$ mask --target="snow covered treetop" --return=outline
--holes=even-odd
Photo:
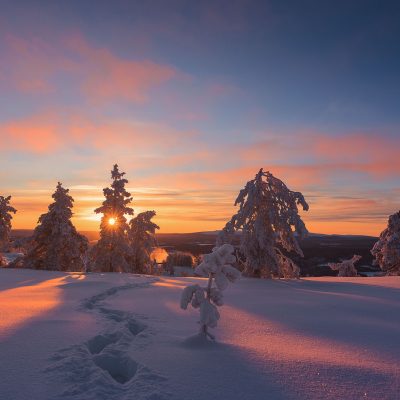
[[[125,189],[125,185],[129,182],[124,178],[125,172],[120,172],[116,163],[111,172],[112,182],[110,186],[103,189],[105,199],[103,202],[101,207],[95,209],[95,213],[103,213],[104,215],[103,219],[107,219],[111,217],[116,217],[118,220],[118,227],[125,229],[126,219],[124,218],[124,214],[133,215],[133,209],[127,206],[132,202],[131,194]]]
[[[204,277],[208,277],[211,275],[215,278],[215,282],[219,290],[225,290],[229,282],[235,282],[241,275],[239,271],[231,265],[236,261],[236,257],[234,255],[234,247],[229,244],[225,244],[215,248],[212,253],[204,255],[202,263],[195,268],[195,273],[200,276]]]
[[[147,237],[151,236],[155,234],[156,229],[160,229],[158,225],[150,220],[157,214],[154,210],[150,211],[140,212],[137,216],[130,221],[131,231],[132,235],[136,238],[136,232],[138,235],[142,234],[142,236]]]
[[[69,189],[62,187],[62,183],[59,181],[56,187],[56,191],[52,195],[54,202],[49,205],[48,208],[49,212],[51,212],[55,214],[59,213],[66,214],[62,216],[68,219],[72,217],[72,213],[71,209],[73,206],[74,199],[69,195]],[[40,219],[44,217],[41,215]]]
[[[114,193],[119,193],[123,196],[129,198],[125,200],[125,204],[128,204],[132,199],[132,197],[130,197],[130,193],[126,191],[125,186],[128,182],[128,180],[124,178],[125,172],[120,172],[117,164],[115,164],[112,171],[111,172],[111,176],[113,181],[111,185],[111,186],[114,191]],[[103,191],[111,190],[107,188]]]

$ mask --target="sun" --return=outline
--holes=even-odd
[[[109,218],[108,222],[110,226],[111,224],[111,226],[115,225],[116,221],[116,219],[114,218]]]

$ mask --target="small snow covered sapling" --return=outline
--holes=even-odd
[[[195,273],[203,277],[208,277],[208,284],[206,288],[199,285],[193,285],[186,287],[183,291],[181,298],[181,308],[186,310],[190,303],[192,307],[200,309],[200,335],[214,339],[214,336],[208,332],[208,328],[215,328],[220,317],[217,306],[223,306],[223,296],[222,291],[225,290],[230,282],[234,282],[242,276],[239,271],[231,265],[237,260],[234,254],[234,247],[228,243],[221,246],[214,248],[212,253],[205,255],[202,262],[195,269]],[[213,287],[214,280],[216,287]]]
[[[338,276],[341,277],[352,277],[357,276],[357,271],[354,265],[357,262],[363,257],[359,255],[353,255],[352,259],[345,260],[339,263],[329,263],[328,266],[333,270],[335,270],[339,271]]]

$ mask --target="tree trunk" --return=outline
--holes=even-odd
[[[211,293],[212,283],[214,275],[211,273],[210,272],[209,276],[207,288],[206,293],[206,301],[211,302]],[[208,328],[205,324],[201,326],[200,333],[205,335],[206,337],[210,337],[210,339],[214,340],[215,338],[212,334],[208,332]]]

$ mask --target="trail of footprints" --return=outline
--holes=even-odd
[[[118,323],[123,323],[126,333],[122,330],[109,333],[99,334],[90,339],[86,344],[88,350],[93,357],[93,361],[97,366],[105,371],[119,384],[124,384],[130,381],[136,375],[138,368],[138,364],[125,354],[125,350],[129,345],[132,340],[129,335],[135,336],[145,330],[146,326],[132,318],[129,314],[116,310],[109,310],[101,307],[100,312],[110,319]],[[112,349],[111,345],[116,345]]]
[[[83,310],[95,311],[101,315],[107,323],[107,329],[102,333],[90,338],[87,342],[64,349],[55,354],[52,359],[53,363],[46,372],[56,372],[63,380],[67,380],[70,384],[66,391],[59,396],[62,398],[85,400],[97,399],[118,400],[131,397],[133,393],[136,399],[165,399],[167,395],[161,389],[165,378],[138,363],[129,356],[127,350],[133,344],[142,345],[147,336],[147,326],[128,312],[106,308],[103,304],[104,300],[122,290],[148,286],[134,284],[113,288],[83,301],[82,306]]]

